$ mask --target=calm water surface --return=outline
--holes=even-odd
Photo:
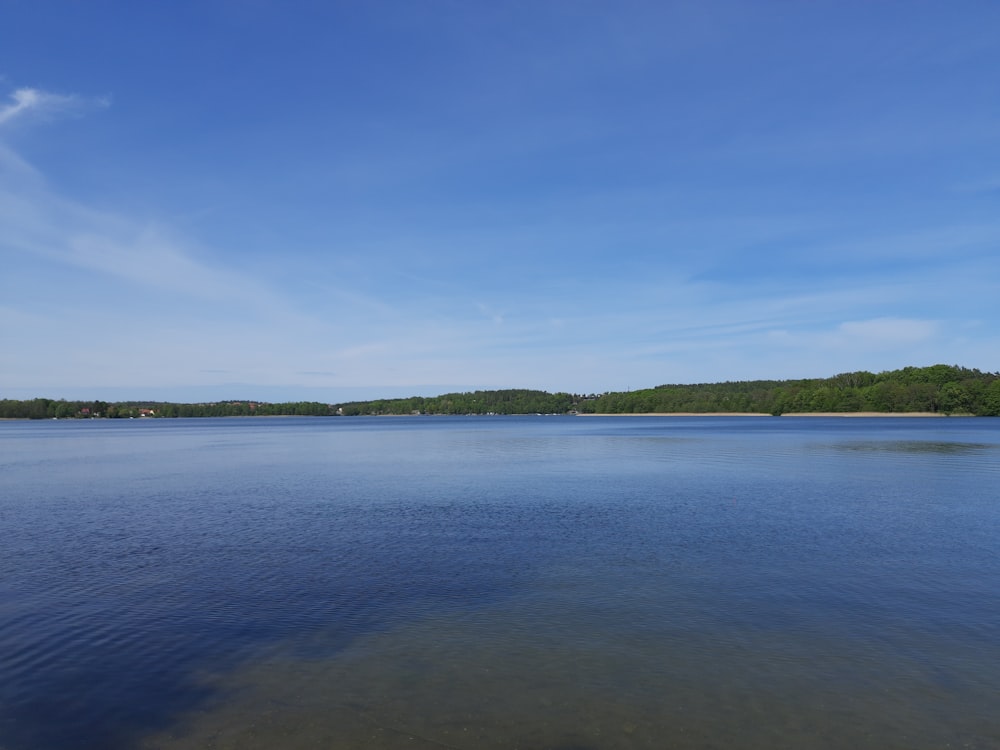
[[[0,423],[0,748],[529,748],[1000,748],[1000,419],[655,418],[485,418],[158,420]]]

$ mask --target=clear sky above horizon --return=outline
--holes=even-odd
[[[208,0],[153,3],[0,1],[0,398],[342,400],[514,386],[586,393],[677,383],[803,377],[944,363],[1000,371],[1000,4],[993,2],[363,2]]]

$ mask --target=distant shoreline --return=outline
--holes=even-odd
[[[785,413],[780,416],[795,417],[857,417],[861,418],[874,417],[939,417],[974,416],[972,415],[963,415],[947,414],[939,412],[826,412],[815,412],[811,413]]]
[[[774,416],[789,417],[832,417],[855,418],[886,417],[957,417],[974,415],[949,415],[938,412],[805,412],[783,413],[779,415],[773,415],[766,413],[728,412],[652,412],[630,413],[578,413],[574,416],[587,417],[737,417],[770,417]]]
[[[971,418],[977,416],[972,414],[947,414],[939,412],[865,412],[790,412],[777,415],[761,412],[663,412],[589,413],[547,414],[543,416],[612,417],[766,417],[859,418]],[[318,415],[298,415],[262,414],[255,415],[199,416],[169,417],[115,418],[109,421],[168,421],[178,419],[252,419],[256,420],[274,418],[313,418]],[[375,414],[353,415],[363,417],[384,417],[407,418],[418,417],[481,416],[485,417],[520,416],[532,416],[537,413],[493,414]],[[39,422],[52,421],[104,421],[110,418],[104,417],[74,418],[70,417],[56,418],[0,417],[0,422],[27,421]],[[340,415],[322,415],[322,418],[341,418]]]

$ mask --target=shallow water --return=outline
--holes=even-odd
[[[1000,691],[1000,421],[987,419],[493,418],[160,420],[0,423],[0,748],[24,748],[487,747],[508,748],[919,748],[1000,746],[996,699]]]

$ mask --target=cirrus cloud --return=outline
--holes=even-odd
[[[838,327],[838,332],[851,341],[864,343],[870,345],[890,345],[909,344],[927,341],[939,334],[940,326],[936,321],[930,320],[907,319],[883,317],[869,320],[844,322]]]
[[[60,94],[29,87],[15,89],[9,96],[11,102],[0,108],[0,127],[18,120],[32,117],[44,119],[50,119],[55,117],[79,114],[81,111],[95,107],[103,108],[109,106],[111,100],[107,97],[89,98],[73,94]]]

